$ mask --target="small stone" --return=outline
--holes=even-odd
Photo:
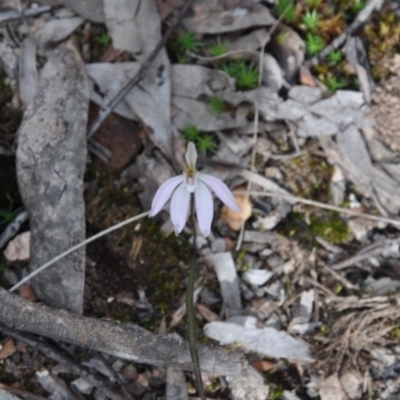
[[[12,240],[8,244],[6,248],[3,253],[8,263],[21,264],[28,262],[30,258],[30,232],[25,232],[18,235]]]
[[[322,93],[321,89],[317,87],[305,86],[293,86],[290,90],[288,94],[291,99],[301,102],[305,103],[310,104],[314,103],[322,99]]]
[[[353,370],[354,371],[349,371],[343,374],[340,378],[340,380],[345,391],[350,400],[357,400],[362,398],[363,392],[364,377],[357,371]]]
[[[88,382],[83,378],[80,377],[72,382],[71,385],[75,387],[79,392],[87,395],[91,394],[91,393],[93,389],[93,385]]]
[[[132,381],[137,379],[138,375],[137,369],[132,365],[130,363],[123,368],[121,373],[124,379],[128,381]]]
[[[347,397],[343,389],[340,381],[337,375],[335,374],[329,377],[323,381],[322,381],[320,389],[320,394],[321,400],[347,400]]]

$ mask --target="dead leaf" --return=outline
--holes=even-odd
[[[275,24],[276,20],[271,14],[268,8],[260,4],[253,2],[247,6],[238,6],[227,10],[220,2],[203,2],[197,1],[193,8],[196,15],[192,17],[185,18],[183,22],[186,28],[201,34],[216,34],[226,32],[231,32],[257,26],[270,26]]]
[[[110,151],[111,155],[109,159],[108,165],[113,169],[119,170],[127,166],[130,160],[139,153],[141,146],[141,141],[139,136],[141,131],[139,124],[124,118],[112,112],[103,123],[94,135],[93,138]],[[94,120],[97,115],[99,108],[92,103],[89,109],[89,125]]]
[[[251,366],[260,372],[264,372],[269,371],[275,368],[275,364],[271,362],[264,360],[259,360],[252,363],[251,362]]]
[[[234,194],[235,199],[242,211],[238,212],[232,210],[228,207],[224,205],[222,209],[221,215],[221,219],[223,222],[227,223],[229,227],[233,230],[237,231],[241,229],[242,224],[244,224],[251,215],[252,211],[252,205],[250,201],[249,196],[245,195]],[[235,189],[241,191],[247,189],[242,187]]]
[[[0,360],[3,360],[13,355],[16,351],[15,344],[14,346],[14,341],[10,338],[4,343],[0,351]]]
[[[20,296],[32,302],[37,302],[38,300],[37,296],[35,292],[30,284],[24,284],[19,288],[19,292]]]
[[[207,322],[218,321],[219,319],[218,315],[209,309],[209,308],[202,304],[197,304],[196,307],[197,310],[201,315]]]
[[[30,258],[30,231],[24,232],[20,234],[10,241],[7,246],[3,253],[8,263],[12,263],[16,264],[21,263],[27,263]]]
[[[310,70],[310,69],[305,66],[301,66],[300,69],[300,75],[299,73],[300,79],[300,83],[303,85],[307,86],[316,87],[317,85],[313,76]]]

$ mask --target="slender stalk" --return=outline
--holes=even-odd
[[[193,365],[193,369],[198,390],[201,400],[206,400],[202,380],[197,345],[195,327],[195,323],[194,296],[194,289],[198,264],[198,262],[196,247],[196,231],[195,220],[193,214],[194,207],[193,206],[193,198],[192,203],[190,219],[193,232],[193,242],[189,265],[189,277],[186,298],[186,304],[188,327],[188,334],[190,351]]]

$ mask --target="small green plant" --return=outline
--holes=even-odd
[[[230,62],[223,65],[222,68],[223,71],[236,80],[237,85],[239,90],[248,90],[256,88],[258,86],[259,74],[258,68],[252,64],[248,63],[244,60],[238,60]]]
[[[180,33],[179,34],[176,40],[176,42],[178,49],[182,52],[190,51],[191,52],[196,52],[200,49],[201,43],[198,36],[193,32],[188,30],[189,31],[184,31]]]
[[[357,13],[364,9],[366,4],[366,2],[362,0],[354,0],[351,8],[353,12]]]
[[[206,52],[209,56],[213,57],[217,57],[222,55],[228,52],[229,50],[229,42],[225,41],[221,41],[221,40],[218,36],[218,39],[207,47]]]
[[[336,91],[345,87],[348,85],[347,81],[338,79],[334,76],[332,76],[327,79],[326,83],[329,89],[332,93],[335,93]]]
[[[104,46],[109,46],[111,42],[111,38],[107,31],[101,34],[102,35],[95,36],[94,40],[98,43]]]
[[[13,210],[12,209],[12,203],[10,203],[10,205],[8,209],[0,209],[0,225],[5,224],[7,224],[13,222],[15,218],[18,214],[20,210],[20,208]]]
[[[209,134],[205,134],[201,133],[195,125],[189,124],[180,131],[186,140],[194,142],[199,153],[204,156],[208,153],[212,153],[217,150],[218,146],[213,136]]]
[[[338,49],[339,50],[332,50],[328,55],[328,59],[331,63],[335,64],[339,64],[343,59],[343,54],[342,50]]]
[[[315,55],[317,54],[324,49],[325,45],[325,44],[321,36],[314,34],[308,33],[306,37],[306,41],[305,41],[307,53],[310,55]]]
[[[303,15],[302,20],[302,21],[306,29],[309,30],[314,31],[318,27],[318,23],[320,18],[319,15],[315,9],[311,10],[309,10]]]
[[[195,145],[197,141],[200,136],[200,132],[196,126],[192,124],[188,124],[190,125],[186,125],[181,131],[182,134],[187,141],[191,141],[195,143]]]
[[[208,108],[210,112],[214,115],[218,115],[222,113],[226,108],[226,106],[224,100],[218,97],[212,97],[208,99]]]
[[[276,39],[279,44],[284,44],[285,42],[289,37],[290,36],[289,32],[284,31],[280,32],[277,36],[277,39]]]
[[[286,22],[291,23],[289,22],[294,22],[296,18],[296,9],[293,0],[278,0],[277,4],[275,5],[274,10],[277,16],[280,17],[282,16],[282,19]]]
[[[218,146],[213,136],[209,134],[205,134],[198,138],[196,145],[198,150],[201,155],[206,156],[207,153],[214,153],[218,148]]]

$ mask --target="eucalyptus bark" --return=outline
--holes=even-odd
[[[36,93],[26,109],[18,134],[17,161],[17,178],[22,199],[29,216],[31,232],[30,259],[30,270],[33,271],[54,257],[85,239],[85,218],[83,192],[83,178],[86,162],[86,131],[88,107],[88,81],[85,67],[77,51],[70,42],[60,45],[49,53],[48,59],[41,72]],[[82,248],[33,279],[33,287],[41,301],[53,307],[60,308],[79,314],[83,312],[83,298],[85,271],[85,252]]]
[[[62,342],[105,353],[119,358],[136,362],[191,371],[193,367],[187,342],[166,336],[155,335],[138,326],[122,325],[113,321],[95,319],[81,316],[48,307],[44,305],[29,302],[18,296],[0,288],[0,322],[11,329],[27,332],[45,337],[58,342]],[[229,351],[219,347],[201,345],[199,349],[199,358],[202,371],[213,374],[224,376],[237,377],[243,374],[248,366],[241,352],[237,351]]]

